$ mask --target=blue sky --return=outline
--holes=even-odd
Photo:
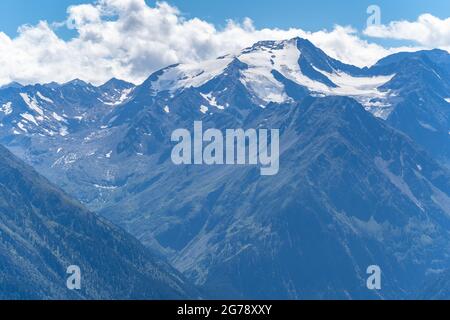
[[[450,15],[450,1],[446,0],[357,0],[338,1],[334,0],[315,0],[311,1],[289,0],[212,0],[173,0],[167,2],[178,7],[187,18],[198,17],[213,23],[217,26],[223,26],[227,19],[241,20],[245,17],[251,17],[258,28],[268,27],[272,28],[276,27],[280,28],[297,27],[312,31],[316,31],[324,28],[331,29],[334,24],[351,25],[359,30],[363,29],[367,18],[366,9],[370,4],[378,4],[382,10],[382,22],[386,23],[393,20],[415,20],[421,13],[430,13],[437,17],[446,18]],[[18,26],[25,24],[35,24],[40,20],[46,20],[51,22],[64,20],[67,6],[77,4],[95,2],[87,0],[0,0],[0,30],[11,36],[15,36]],[[66,39],[73,34],[66,32],[61,33]],[[154,5],[155,1],[146,1],[150,5]]]

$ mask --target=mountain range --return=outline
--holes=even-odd
[[[450,56],[446,51],[436,50],[394,54],[383,59],[371,67],[359,68],[333,59],[306,39],[296,38],[284,41],[262,41],[238,53],[196,63],[173,65],[156,72],[138,86],[115,78],[100,87],[76,79],[66,84],[21,85],[15,84],[0,89],[0,142],[56,185],[89,208],[133,235],[161,260],[166,260],[211,298],[303,299],[412,298],[431,286],[449,269],[450,165]],[[280,172],[274,177],[263,177],[256,166],[175,166],[171,160],[171,133],[178,128],[192,128],[194,121],[202,121],[205,128],[280,128]],[[367,266],[376,264],[383,269],[383,290],[371,291],[366,288]],[[436,286],[436,292],[444,293],[450,289]]]

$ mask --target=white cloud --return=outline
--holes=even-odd
[[[442,20],[430,14],[423,14],[418,17],[417,21],[394,21],[386,25],[373,25],[368,27],[364,32],[367,36],[382,38],[387,38],[413,41],[421,45],[428,47],[442,47],[440,48],[450,47],[450,18]]]
[[[303,37],[308,39],[332,57],[344,62],[362,67],[365,66],[370,66],[377,62],[380,59],[390,54],[402,51],[414,51],[418,49],[414,47],[407,47],[385,48],[377,44],[369,42],[358,37],[357,31],[349,27],[334,26],[336,27],[331,31],[321,31],[310,33],[306,33],[302,34]]]
[[[387,49],[373,43],[360,39],[356,31],[348,27],[337,26],[331,31],[308,32],[300,29],[256,29],[250,19],[245,19],[241,24],[230,20],[224,29],[218,29],[212,24],[197,18],[185,19],[176,8],[164,2],[159,3],[154,7],[147,6],[144,0],[100,0],[95,4],[85,4],[68,7],[67,26],[77,29],[78,35],[73,39],[66,41],[58,37],[53,30],[59,23],[41,22],[34,26],[22,26],[17,37],[11,38],[0,31],[0,85],[13,81],[25,83],[48,82],[52,81],[63,82],[76,78],[80,78],[99,85],[114,76],[138,83],[142,81],[155,71],[173,63],[196,61],[238,51],[260,40],[288,39],[297,36],[306,37],[330,55],[343,61],[361,66],[370,65],[388,54],[402,50],[411,50],[415,48],[399,48]]]

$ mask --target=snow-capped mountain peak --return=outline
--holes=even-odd
[[[261,41],[250,47],[243,50],[237,55],[229,55],[199,63],[173,65],[154,74],[149,78],[151,90],[155,96],[162,92],[174,93],[189,88],[198,88],[205,85],[210,81],[220,76],[227,76],[226,70],[236,60],[241,63],[239,80],[264,106],[270,103],[288,103],[293,100],[286,88],[286,81],[291,82],[306,89],[313,95],[326,96],[333,95],[354,97],[361,103],[367,107],[389,107],[388,99],[390,93],[377,89],[394,78],[395,74],[383,75],[371,75],[365,70],[352,66],[343,64],[331,58],[307,40],[299,38],[279,41]]]
[[[38,84],[25,86],[8,86],[0,89],[0,123],[3,130],[8,130],[12,136],[31,135],[47,136],[51,137],[60,136],[64,137],[71,133],[95,124],[102,116],[109,112],[112,106],[117,106],[126,102],[136,85],[116,79],[112,79],[103,85],[98,87],[79,79],[75,79],[64,84],[52,83],[42,85]]]
[[[127,101],[136,85],[116,78],[112,78],[104,84],[97,88],[102,92],[101,102],[102,100],[106,105],[115,106],[119,105]]]
[[[156,93],[164,91],[174,92],[180,89],[191,87],[199,87],[212,79],[222,73],[229,64],[233,61],[233,57],[229,56],[225,56],[217,59],[196,63],[175,65],[162,70],[157,73],[157,79],[151,83],[151,87]]]
[[[249,50],[245,50],[238,58],[250,67],[243,72],[243,82],[266,102],[287,102],[289,98],[282,83],[276,79],[273,74],[275,70],[285,78],[309,90],[312,94],[323,95],[351,96],[364,105],[370,107],[372,99],[382,99],[387,98],[388,94],[377,89],[391,80],[395,75],[375,76],[364,76],[362,70],[358,70],[358,74],[352,74],[348,68],[342,68],[343,64],[338,64],[318,49],[312,60],[311,55],[312,45],[309,41],[298,38],[286,41],[263,42]]]
[[[0,85],[0,89],[16,88],[20,88],[23,87],[20,83],[13,81],[15,82],[12,82],[8,84],[1,86]]]

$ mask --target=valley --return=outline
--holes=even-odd
[[[435,281],[437,270],[449,270],[450,176],[448,169],[450,161],[450,111],[447,99],[450,95],[450,57],[447,52],[435,50],[396,54],[383,59],[370,68],[359,68],[331,58],[307,40],[296,38],[284,41],[262,41],[236,55],[197,63],[171,66],[156,72],[141,84],[135,85],[116,79],[97,87],[79,80],[63,84],[12,86],[0,89],[0,142],[71,196],[102,216],[129,232],[154,253],[166,259],[180,272],[213,298],[306,299],[412,298],[411,292],[420,291],[423,285]],[[230,128],[255,129],[279,129],[279,169],[276,175],[262,176],[257,166],[176,166],[172,160],[172,133],[179,128],[191,128],[196,121],[223,132]],[[373,292],[366,289],[366,267],[374,264],[383,268],[383,290]]]

